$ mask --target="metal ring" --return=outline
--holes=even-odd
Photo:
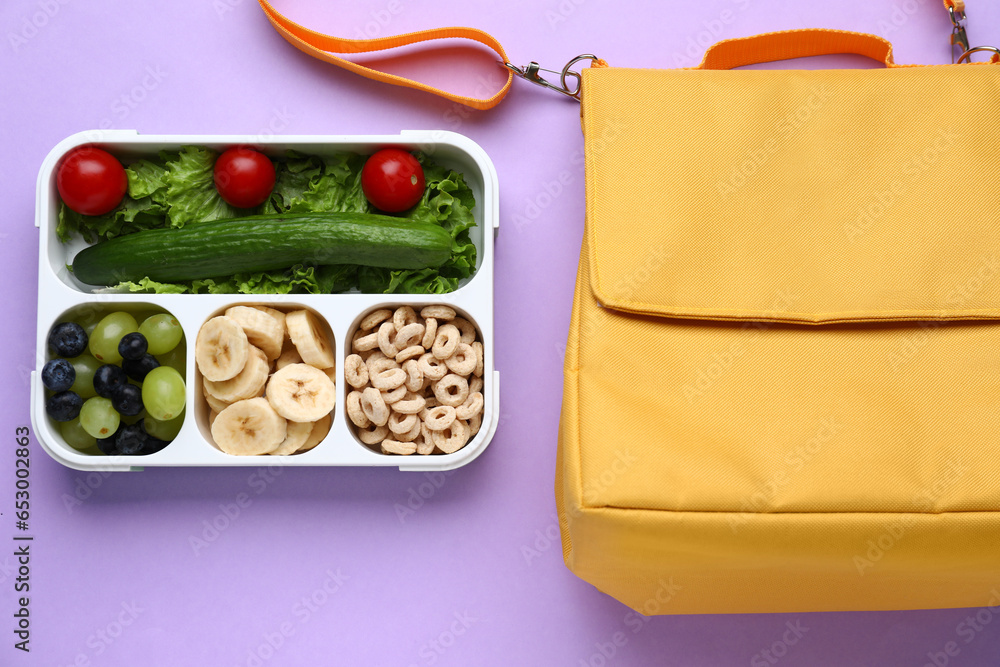
[[[582,84],[582,78],[580,74],[570,69],[573,65],[582,60],[589,60],[592,62],[600,59],[596,55],[590,54],[583,54],[575,57],[566,64],[563,69],[561,75],[560,82],[564,90],[571,96],[579,100]],[[566,78],[569,73],[575,77],[577,84],[575,88],[571,90],[567,85]]]
[[[998,55],[1000,55],[1000,48],[992,46],[977,46],[967,50],[961,55],[957,61],[957,64],[961,64],[965,60],[973,53],[984,51],[988,51]]]

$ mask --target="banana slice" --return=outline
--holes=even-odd
[[[243,368],[249,356],[249,341],[240,324],[234,319],[224,316],[209,319],[200,329],[196,341],[196,363],[203,376],[212,381],[223,381],[235,377]]]
[[[313,423],[309,422],[303,422],[287,421],[286,426],[286,437],[276,449],[270,452],[270,455],[279,456],[291,455],[300,449],[307,441],[313,429]]]
[[[285,313],[279,310],[270,307],[257,305],[252,307],[262,311],[274,317],[280,324],[282,331],[283,338],[287,339],[287,330],[285,324]]]
[[[285,440],[287,432],[287,421],[276,413],[265,398],[252,398],[234,403],[218,414],[211,426],[212,437],[222,451],[232,455],[259,455],[271,453]]]
[[[290,421],[313,422],[329,414],[335,405],[335,389],[333,381],[321,370],[307,364],[290,364],[273,374],[267,383],[266,392],[267,399],[278,414]]]
[[[225,310],[225,316],[231,318],[239,323],[251,344],[261,349],[269,360],[277,359],[281,354],[284,337],[284,324],[267,312],[257,308],[246,306],[235,306]]]
[[[325,369],[333,366],[335,362],[332,348],[317,318],[310,312],[306,310],[298,310],[287,314],[285,320],[288,333],[292,341],[304,362],[319,369]]]
[[[328,414],[312,424],[312,429],[306,442],[299,448],[298,452],[303,452],[308,451],[315,447],[324,440],[330,430],[332,421],[331,415]]]
[[[202,386],[203,390],[203,395],[211,410],[216,412],[220,412],[230,405],[230,403],[219,399],[212,395],[209,391],[207,384],[209,381],[203,378]]]
[[[301,357],[296,349],[293,345],[288,345],[281,354],[275,361],[275,370],[280,370],[286,366],[295,363],[301,363],[302,361]]]
[[[260,396],[264,389],[268,379],[269,364],[263,352],[254,346],[249,346],[250,353],[244,368],[233,378],[219,382],[206,380],[204,384],[205,391],[220,401],[227,403],[233,403],[242,400]]]

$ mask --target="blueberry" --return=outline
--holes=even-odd
[[[137,332],[133,332],[122,337],[118,345],[118,352],[125,360],[139,360],[147,351],[148,345],[147,340],[143,334]]]
[[[145,431],[144,419],[137,422],[142,428],[144,434],[145,432],[145,443],[139,453],[142,455],[147,455],[155,453],[166,447],[170,443],[167,441],[161,440],[150,435]]]
[[[70,421],[78,417],[84,400],[76,393],[71,391],[63,391],[50,396],[46,401],[46,411],[49,416],[56,421],[63,422]]]
[[[84,329],[78,324],[71,322],[63,322],[55,325],[50,332],[47,340],[48,346],[52,353],[63,357],[70,358],[80,356],[88,347],[88,337]]]
[[[148,436],[144,431],[140,423],[136,423],[131,425],[127,425],[118,432],[115,437],[115,442],[118,452],[123,455],[138,455],[146,443]]]
[[[112,456],[120,454],[119,453],[116,442],[118,434],[121,433],[125,426],[124,422],[121,422],[115,433],[105,438],[100,438],[96,440],[97,448],[105,455]]]
[[[125,374],[130,378],[137,381],[143,381],[149,372],[160,365],[153,355],[146,353],[136,360],[128,359],[123,359],[122,366]]]
[[[99,367],[95,372],[93,380],[94,391],[100,396],[106,398],[112,398],[116,388],[127,383],[127,376],[125,372],[121,367],[111,364],[106,364]]]
[[[47,389],[58,392],[69,390],[75,381],[76,375],[76,371],[70,362],[64,359],[54,359],[47,362],[43,367],[41,374],[41,379],[43,384]]]
[[[141,388],[130,383],[126,383],[115,388],[111,398],[113,407],[120,415],[127,416],[135,416],[142,412],[144,408],[141,392]]]

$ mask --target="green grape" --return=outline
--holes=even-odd
[[[177,319],[168,313],[160,313],[145,319],[139,327],[138,331],[144,335],[148,344],[148,353],[156,356],[168,353],[178,345],[183,335],[183,331]]]
[[[177,345],[172,350],[165,354],[156,357],[161,366],[167,366],[173,368],[179,372],[183,377],[186,372],[186,354],[184,345]]]
[[[172,367],[166,366],[161,366],[149,371],[142,385],[142,398],[147,414],[155,419],[162,421],[169,421],[180,415],[185,405],[186,398],[184,381],[182,375]]]
[[[76,373],[76,380],[70,389],[85,399],[96,396],[96,392],[93,386],[93,381],[94,375],[97,369],[102,363],[96,360],[92,355],[86,353],[70,360]]]
[[[181,414],[169,421],[163,421],[147,416],[144,421],[144,426],[146,433],[155,438],[168,442],[174,440],[177,436],[182,426],[184,418],[184,411],[182,410]]]
[[[114,409],[110,399],[95,396],[86,400],[81,408],[79,419],[84,430],[95,438],[105,438],[115,433],[120,423],[120,414]]]
[[[92,355],[98,360],[106,364],[121,364],[122,358],[118,352],[118,344],[124,335],[138,331],[138,326],[134,317],[129,313],[118,311],[110,314],[101,319],[90,336],[89,348]]]
[[[60,424],[60,432],[67,444],[77,450],[87,453],[101,453],[96,448],[96,439],[84,430],[79,419],[74,419]]]

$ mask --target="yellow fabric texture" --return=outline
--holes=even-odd
[[[587,218],[567,351],[556,486],[565,560],[571,571],[635,609],[646,614],[875,610],[984,606],[1000,586],[1000,170],[996,167],[1000,121],[1000,69],[987,64],[850,70],[639,70],[597,66],[583,72]],[[762,45],[757,61],[816,51],[812,39],[822,39],[824,52],[863,52],[891,64],[891,51],[879,52],[874,36],[838,38],[829,31],[798,31],[741,43],[705,57],[722,67],[747,62],[747,50]]]

